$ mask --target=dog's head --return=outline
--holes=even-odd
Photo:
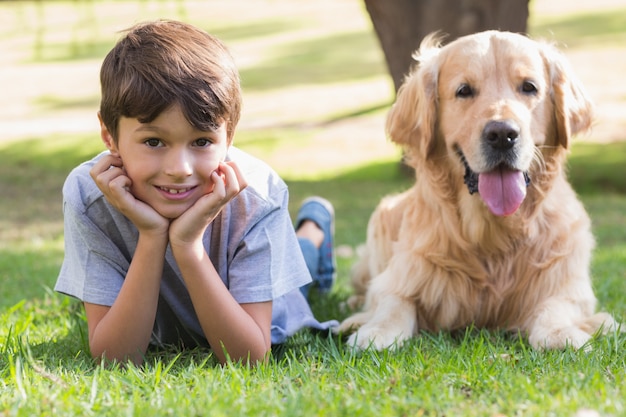
[[[526,196],[526,189],[534,174],[546,167],[545,158],[569,148],[571,136],[590,127],[592,120],[592,105],[561,54],[549,44],[532,40],[522,35],[496,31],[487,31],[458,39],[441,48],[433,35],[425,39],[415,57],[419,64],[407,77],[388,116],[386,130],[393,141],[405,147],[410,162],[418,171],[428,166],[448,170],[466,184],[470,193],[477,192],[494,215],[510,215],[517,211]]]

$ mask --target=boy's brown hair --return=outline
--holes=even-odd
[[[118,123],[121,117],[136,118],[142,123],[149,123],[173,104],[179,104],[185,117],[194,128],[204,131],[214,130],[223,121],[227,122],[227,135],[230,144],[240,116],[241,106],[241,93],[239,73],[229,52],[222,42],[213,36],[191,25],[177,21],[162,20],[135,25],[127,30],[126,34],[105,57],[100,71],[101,95],[100,113],[104,123],[114,140],[118,141]]]

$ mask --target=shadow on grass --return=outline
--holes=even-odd
[[[594,194],[613,193],[626,194],[626,141],[607,144],[581,143],[575,144],[568,160],[568,177],[574,188],[580,194]]]
[[[103,149],[103,145],[91,137],[79,139],[75,136],[59,135],[52,135],[44,139],[26,139],[0,145],[0,183],[2,194],[0,201],[1,224],[12,224],[17,228],[23,228],[36,222],[61,220],[61,190],[65,178],[72,168],[87,160]],[[6,230],[0,230],[0,236],[5,234]]]
[[[295,41],[279,49],[274,56],[268,56],[266,60],[255,64],[254,68],[241,70],[242,83],[244,90],[268,90],[302,84],[317,84],[330,83],[368,78],[386,73],[382,53],[374,35],[368,31],[342,33],[327,37],[301,41]]]
[[[338,244],[346,244],[354,247],[364,241],[367,223],[370,215],[382,197],[388,194],[405,190],[412,184],[413,179],[403,175],[401,171],[399,162],[389,161],[391,162],[374,162],[357,168],[335,177],[322,180],[286,180],[290,191],[290,212],[295,216],[302,200],[311,195],[319,195],[329,200],[334,206],[336,213],[336,239]]]

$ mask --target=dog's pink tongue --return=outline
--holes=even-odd
[[[519,207],[522,203],[526,195],[526,182],[522,172],[501,168],[493,171],[479,174],[478,186],[479,194],[490,210],[494,215],[501,216],[507,216],[513,214]]]

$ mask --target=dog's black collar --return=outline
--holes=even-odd
[[[463,178],[465,183],[468,188],[469,193],[472,194],[478,192],[478,174],[471,170],[464,155],[461,150],[457,148],[456,151],[459,157],[465,168],[465,173]]]
[[[478,192],[478,174],[472,171],[464,155],[458,147],[456,151],[465,168],[465,173],[463,178],[464,182],[468,188],[469,193],[472,194]],[[531,181],[529,176],[527,172],[523,173],[525,181],[527,187],[530,185]]]

